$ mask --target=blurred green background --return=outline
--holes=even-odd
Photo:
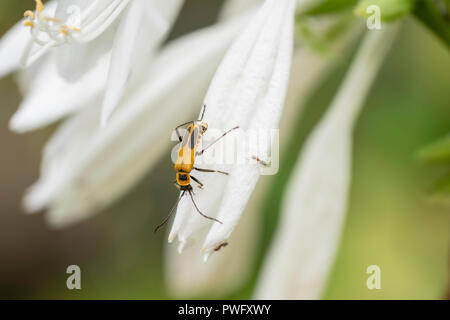
[[[329,299],[439,299],[444,297],[448,288],[450,229],[450,209],[428,202],[425,196],[431,185],[443,172],[444,168],[427,166],[418,161],[416,154],[419,149],[450,131],[450,62],[448,50],[415,20],[407,18],[391,54],[387,60],[371,93],[356,128],[350,205],[338,256],[325,297]],[[20,203],[24,190],[38,178],[41,149],[56,126],[20,136],[8,130],[8,122],[21,100],[12,75],[0,80],[1,113],[0,138],[2,149],[0,172],[1,205],[0,224],[0,298],[41,299],[55,298],[62,299],[96,298],[101,299],[160,299],[171,298],[163,283],[162,246],[166,239],[164,233],[154,235],[153,228],[167,212],[177,195],[172,185],[173,170],[169,155],[163,157],[157,167],[126,196],[110,208],[87,221],[62,230],[52,230],[46,225],[42,214],[28,216],[23,213]],[[333,69],[332,74],[310,98],[306,110],[298,121],[296,135],[290,139],[289,151],[282,155],[280,170],[259,212],[265,216],[260,251],[260,262],[275,227],[283,189],[307,135],[330,102],[351,60],[349,55]],[[174,29],[172,38],[213,22],[222,1],[202,0],[188,0]],[[0,6],[0,35],[21,18],[25,10],[33,7],[33,1],[2,0]],[[82,290],[69,291],[66,287],[66,267],[73,263],[82,268]],[[367,290],[365,269],[372,264],[380,265],[382,271],[381,290]],[[239,291],[222,298],[250,298],[258,269]]]

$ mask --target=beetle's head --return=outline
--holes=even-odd
[[[206,132],[208,128],[208,124],[205,122],[203,122],[201,123],[202,133]]]

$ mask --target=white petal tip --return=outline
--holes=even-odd
[[[26,214],[32,214],[40,211],[44,209],[46,205],[46,202],[39,196],[38,192],[32,191],[31,192],[27,192],[27,193],[23,198],[21,204],[21,205],[23,209]]]
[[[185,247],[186,243],[184,242],[180,242],[178,246],[178,252],[180,255],[183,251]]]
[[[18,133],[22,133],[26,131],[25,127],[27,127],[23,124],[22,117],[18,114],[17,113],[10,119],[9,124],[9,129],[14,132]]]
[[[172,243],[175,238],[177,235],[177,233],[172,231],[172,233],[171,231],[168,237],[168,242],[171,243]]]
[[[203,261],[205,264],[208,260],[211,254],[212,253],[205,253],[203,256]]]
[[[9,129],[13,132],[21,134],[24,133],[41,128],[49,123],[48,118],[39,118],[35,114],[27,112],[27,110],[18,110],[11,118],[8,125]]]

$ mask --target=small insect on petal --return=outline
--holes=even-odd
[[[352,129],[366,97],[378,71],[393,41],[397,28],[385,26],[381,32],[369,32],[366,37],[352,66],[342,86],[326,114],[307,140],[299,161],[289,182],[287,194],[283,202],[281,220],[273,242],[265,261],[255,294],[256,299],[319,299],[323,293],[339,242],[339,238],[347,207],[347,201],[351,175]]]
[[[228,113],[228,121],[239,124],[246,123],[242,127],[247,130],[266,131],[277,129],[283,108],[289,79],[292,58],[293,44],[293,26],[295,7],[295,1],[266,1],[261,10],[257,26],[250,24],[248,28],[255,28],[243,35],[231,50],[225,59],[223,66],[234,63],[233,61],[243,61],[243,70],[239,73],[238,80],[230,77],[229,71],[220,68],[213,82],[206,98],[206,102],[219,106],[224,104],[228,107],[233,104],[234,109]],[[249,163],[242,165],[235,165],[230,172],[230,179],[223,188],[221,200],[217,215],[224,225],[214,224],[211,228],[204,242],[204,248],[205,252],[213,253],[218,246],[227,241],[236,226],[259,179],[261,163]],[[271,155],[271,145],[268,144],[257,151],[262,154]],[[250,36],[254,36],[253,46],[249,47],[248,41]]]

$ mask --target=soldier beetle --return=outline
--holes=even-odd
[[[189,194],[196,211],[205,218],[222,224],[222,222],[212,217],[210,217],[202,213],[195,202],[193,196],[193,188],[191,184],[191,179],[199,185],[199,188],[203,188],[203,184],[198,179],[191,175],[192,170],[203,172],[218,173],[228,175],[228,173],[223,171],[199,168],[194,166],[196,156],[200,156],[209,148],[232,131],[239,128],[239,125],[227,131],[201,151],[197,151],[198,146],[204,133],[207,131],[208,127],[207,123],[202,121],[206,110],[206,105],[203,105],[201,116],[198,120],[190,121],[182,124],[176,127],[175,131],[180,142],[177,159],[174,166],[176,173],[176,178],[174,182],[175,187],[182,192],[178,199],[165,219],[155,228],[155,232],[165,225],[177,207],[178,204],[185,194]],[[185,134],[183,138],[178,130],[187,125]]]

